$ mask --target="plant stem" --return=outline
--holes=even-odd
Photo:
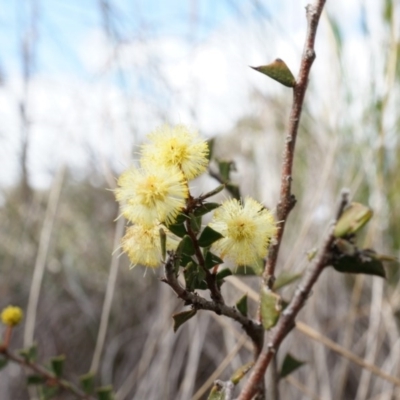
[[[295,326],[295,319],[298,313],[304,305],[311,292],[313,286],[322,272],[330,263],[332,255],[332,246],[335,239],[333,235],[333,230],[334,226],[332,226],[322,248],[311,267],[308,271],[302,283],[298,287],[291,301],[283,313],[271,335],[267,350],[260,355],[247,382],[240,395],[238,400],[251,400],[257,392],[257,388],[258,382],[262,381],[267,368],[272,359],[276,353],[282,341]],[[348,192],[343,192],[336,219],[337,220],[342,213],[348,202]]]
[[[236,321],[241,324],[244,330],[253,342],[255,355],[257,355],[261,352],[263,344],[264,330],[261,324],[241,314],[235,307],[231,307],[214,301],[210,301],[205,299],[196,293],[190,292],[183,287],[181,285],[178,281],[174,269],[173,262],[174,252],[169,252],[164,268],[165,276],[162,281],[166,283],[172,288],[179,298],[183,299],[187,304],[193,306],[194,309],[199,309],[212,311],[219,315],[223,315]]]
[[[284,231],[287,219],[296,202],[295,196],[291,193],[292,173],[296,139],[306,91],[308,83],[308,79],[312,64],[316,56],[314,46],[316,33],[321,13],[326,0],[317,0],[314,5],[307,5],[306,9],[307,23],[307,31],[300,69],[293,92],[293,100],[283,155],[281,178],[280,196],[277,207],[277,220],[280,221],[276,237],[276,241],[270,246],[268,257],[265,266],[263,276],[263,283],[272,289],[275,278],[275,268]]]

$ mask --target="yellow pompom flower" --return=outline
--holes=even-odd
[[[267,255],[269,243],[276,233],[276,224],[273,216],[271,212],[263,207],[264,206],[251,198],[246,198],[243,203],[235,199],[230,199],[226,201],[215,211],[210,227],[224,236],[213,244],[212,248],[220,254],[221,258],[227,257],[233,261],[238,265],[251,265]]]
[[[14,326],[18,325],[21,321],[23,317],[23,313],[22,309],[16,306],[12,306],[10,305],[3,309],[1,313],[1,319],[2,323],[8,326]]]
[[[154,268],[159,266],[162,258],[161,249],[160,232],[159,234],[160,225],[155,225],[148,227],[139,224],[128,227],[125,235],[122,239],[122,249],[128,256],[134,267],[138,264]],[[162,227],[167,234],[166,246],[167,250],[175,250],[179,242],[171,237],[166,228]]]
[[[188,195],[188,188],[182,172],[176,168],[168,168],[154,167],[151,169],[140,169],[132,168],[124,172],[118,180],[119,188],[115,190],[116,199],[121,202],[122,214],[131,222],[149,226],[153,226],[156,221],[164,222],[168,224],[173,223],[176,217],[185,206]]]
[[[141,162],[144,167],[151,167],[155,165],[164,166],[175,166],[179,168],[188,180],[193,179],[206,171],[209,162],[208,157],[209,151],[207,142],[198,137],[198,133],[189,131],[187,127],[180,125],[173,127],[166,125],[147,135],[151,142],[142,146],[142,157]]]

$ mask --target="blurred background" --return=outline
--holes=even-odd
[[[234,370],[252,358],[238,325],[203,311],[173,334],[171,314],[184,307],[168,287],[160,282],[161,270],[129,269],[129,260],[115,252],[124,227],[112,191],[119,174],[138,159],[137,152],[147,133],[164,123],[189,125],[207,139],[215,138],[214,157],[236,161],[235,180],[244,195],[250,194],[272,209],[278,200],[281,155],[291,102],[291,91],[250,68],[282,58],[297,76],[306,31],[305,1],[212,0],[94,0],[85,2],[74,0],[0,1],[0,308],[12,303],[25,309],[26,319],[13,336],[13,349],[37,341],[41,363],[53,355],[67,354],[66,375],[75,381],[90,369],[98,372],[98,385],[114,384],[117,399],[206,399],[213,378],[228,379]],[[302,271],[307,265],[306,252],[317,247],[332,218],[341,188],[349,188],[353,199],[371,206],[375,213],[360,244],[399,257],[400,239],[400,112],[400,4],[397,0],[327,1],[316,39],[317,58],[313,66],[297,144],[293,189],[298,201],[287,226],[277,271]],[[400,300],[398,264],[387,264],[387,281],[378,277],[342,275],[330,269],[323,274],[299,319],[390,375],[400,377]],[[294,331],[281,349],[278,360],[288,351],[308,364],[280,384],[281,399],[400,399],[400,389],[301,333]],[[0,373],[0,399],[35,399],[35,392],[27,393],[24,371],[11,364]],[[258,284],[247,277],[226,282],[223,293],[232,304]],[[217,182],[205,175],[192,184],[195,194],[217,186]],[[295,287],[288,287],[282,294],[289,299]],[[71,399],[69,394],[59,394],[58,399]]]

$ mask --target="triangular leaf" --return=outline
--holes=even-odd
[[[334,231],[334,237],[339,238],[354,234],[360,230],[371,218],[373,214],[372,209],[360,203],[353,202],[345,210],[340,217],[336,224]]]
[[[280,296],[274,293],[267,288],[261,288],[261,310],[262,323],[265,329],[268,330],[275,326],[279,318],[282,308],[281,300]]]
[[[255,70],[264,74],[277,81],[287,87],[293,87],[296,85],[296,81],[292,73],[284,61],[278,58],[273,62],[267,65],[256,67],[250,67]]]
[[[235,171],[236,170],[234,162],[232,161],[218,160],[217,163],[218,163],[219,173],[224,183],[230,181],[230,175],[231,171]]]
[[[222,234],[214,230],[210,227],[206,226],[200,236],[198,240],[198,243],[200,247],[207,247],[211,245],[216,241],[224,237],[223,236]]]
[[[97,389],[96,390],[98,400],[113,400],[114,398],[112,390],[112,386],[108,385],[108,386],[101,387]]]
[[[342,255],[338,257],[333,263],[333,268],[339,272],[346,273],[356,273],[372,275],[381,276],[379,277],[385,278],[386,276],[382,261],[368,256],[363,257],[361,254],[357,254],[353,256]]]
[[[223,264],[223,260],[211,252],[209,251],[207,251],[205,257],[205,267],[208,269],[210,269],[217,265]]]
[[[195,315],[197,311],[195,309],[191,309],[193,310],[185,311],[173,314],[172,316],[174,320],[174,324],[173,329],[175,333],[181,325],[182,325],[190,319]]]
[[[203,290],[207,289],[207,285],[205,279],[205,273],[202,268],[191,260],[186,266],[183,271],[186,285],[186,289],[191,292],[197,289]]]
[[[40,385],[44,383],[46,379],[41,375],[30,375],[28,376],[27,377],[27,385]]]
[[[60,355],[50,359],[51,366],[52,370],[57,377],[61,377],[63,371],[65,359],[66,358],[65,355]]]
[[[287,353],[285,357],[282,365],[280,374],[280,378],[283,378],[287,376],[300,367],[306,363],[304,362],[299,360],[294,357],[289,353]]]
[[[240,382],[243,377],[249,372],[254,365],[254,362],[250,362],[242,366],[234,372],[234,373],[230,379],[233,384],[236,385]]]
[[[275,291],[294,282],[300,278],[301,278],[302,274],[303,273],[293,273],[285,271],[283,271],[277,278],[274,283],[273,288],[274,292]]]
[[[0,370],[6,366],[8,362],[8,359],[4,357],[0,356]]]
[[[247,316],[247,302],[248,298],[246,293],[245,295],[240,298],[236,304],[236,307],[241,314],[245,316]]]
[[[238,267],[234,269],[234,274],[237,275],[252,276],[256,275],[256,274],[253,268],[249,266],[238,266]]]
[[[230,269],[226,268],[217,273],[216,278],[218,287],[220,288],[224,282],[224,278],[225,278],[228,276],[232,275],[232,271]]]
[[[183,238],[187,233],[184,223],[176,223],[168,225],[167,226],[168,230],[177,236],[181,238]]]
[[[190,221],[190,225],[193,232],[197,235],[201,228],[202,218],[200,214],[200,216],[196,216],[192,213],[190,213],[189,217]]]
[[[220,207],[220,204],[218,203],[205,203],[199,207],[194,211],[194,215],[197,216],[202,216],[210,212],[219,207]],[[225,185],[220,185],[222,186],[222,190],[225,186]]]
[[[231,183],[227,183],[226,186],[226,188],[232,196],[234,198],[238,200],[242,199],[241,198],[240,190],[238,186],[238,185]]]
[[[83,390],[86,394],[92,394],[94,391],[95,385],[94,374],[91,372],[89,372],[79,377],[80,382]]]

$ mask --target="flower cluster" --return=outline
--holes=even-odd
[[[179,125],[174,127],[163,126],[148,135],[149,142],[143,145],[141,149],[140,168],[130,168],[121,175],[118,181],[118,188],[115,192],[117,200],[121,203],[122,214],[131,224],[122,240],[122,248],[131,261],[133,266],[140,264],[151,267],[159,267],[162,254],[160,235],[160,227],[166,234],[166,250],[175,250],[181,240],[166,229],[175,223],[173,230],[182,237],[187,233],[182,221],[176,224],[177,217],[186,209],[186,219],[190,222],[190,214],[197,210],[189,207],[203,207],[202,200],[198,203],[190,196],[188,182],[207,170],[209,149],[207,143],[184,126]],[[270,211],[253,199],[247,198],[242,201],[230,199],[217,208],[209,226],[214,233],[211,241],[199,234],[199,243],[207,243],[207,248],[212,244],[211,250],[224,260],[226,258],[230,259],[238,265],[255,265],[259,260],[267,255],[269,244],[276,233],[276,223]],[[182,230],[176,230],[179,223]],[[210,229],[204,231],[208,236]],[[203,268],[210,268],[204,264]],[[200,247],[198,243],[193,245]]]
[[[276,233],[276,224],[272,213],[261,204],[251,198],[247,197],[242,203],[235,199],[226,200],[215,212],[210,227],[221,234],[224,237],[214,243],[212,248],[218,253],[222,259],[229,258],[238,265],[254,265],[259,258],[263,258],[267,255],[269,243]]]
[[[22,309],[16,306],[12,306],[10,305],[3,309],[1,313],[1,322],[7,326],[11,326],[12,327],[18,325],[21,321],[23,317],[23,313]]]
[[[122,240],[122,248],[128,255],[133,265],[141,264],[151,267],[158,267],[161,256],[161,247],[159,233],[160,225],[173,223],[180,212],[184,209],[189,196],[188,181],[198,176],[206,170],[208,163],[208,147],[206,142],[198,137],[197,133],[189,131],[186,127],[180,125],[173,127],[166,125],[148,135],[149,142],[142,146],[140,163],[141,168],[131,168],[123,173],[118,180],[118,188],[115,192],[116,198],[121,204],[122,215],[134,225],[128,228],[126,234]],[[167,234],[167,249],[173,249],[178,244],[168,233],[167,229],[163,227]]]

